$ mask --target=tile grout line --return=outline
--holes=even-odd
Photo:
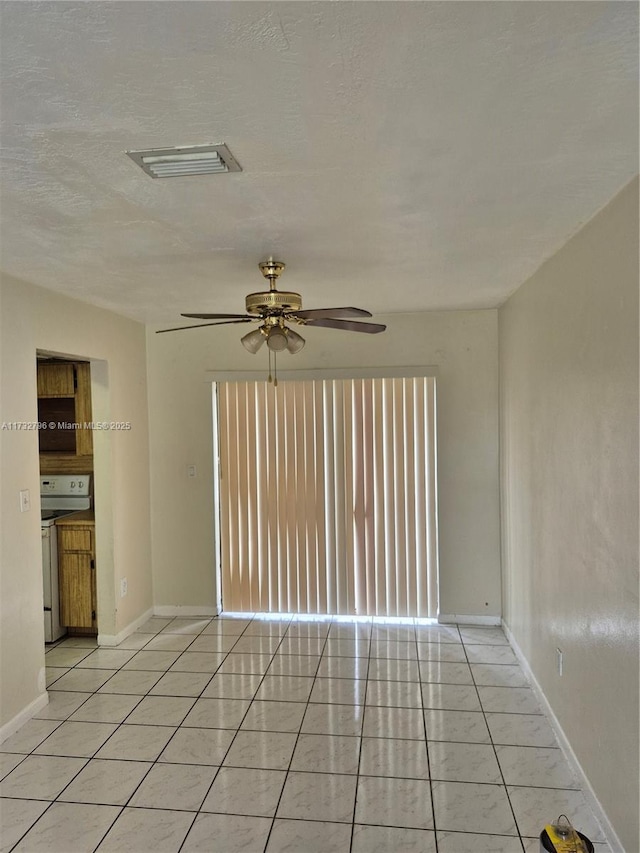
[[[159,763],[158,760],[160,756],[169,744],[180,727],[182,723],[179,723],[175,730],[173,735],[169,739],[169,740],[164,746],[156,758],[152,761],[150,766],[138,784],[131,793],[112,823],[109,826],[94,849],[94,853],[100,846],[117,821],[126,809],[128,804],[135,795],[155,766]],[[149,690],[140,700],[119,725],[116,731],[123,725],[128,718],[139,706],[149,694]],[[184,720],[194,706],[197,701],[197,697],[181,721],[184,722]],[[190,824],[185,837],[189,834],[197,816],[196,814]],[[189,648],[195,640],[197,636],[199,636],[203,633],[201,632],[194,636],[194,640],[186,647]],[[161,676],[150,689],[151,690],[161,680],[162,676]],[[155,636],[156,637],[163,631],[159,631]],[[106,744],[110,739],[109,737],[105,743]],[[135,658],[135,653],[131,659]],[[116,733],[113,731],[112,736]],[[145,648],[147,644],[141,648]],[[152,640],[148,641],[152,643]],[[168,626],[167,627],[172,623],[170,622]],[[204,689],[206,689],[206,684]],[[211,678],[213,678],[212,674]]]
[[[169,670],[162,671],[162,675],[159,676],[157,680],[149,689],[145,694],[141,695],[140,700],[135,704],[134,708],[131,709],[120,723],[116,724],[116,728],[103,743],[98,748],[92,755],[87,757],[87,761],[85,763],[67,784],[63,788],[43,813],[49,810],[54,803],[71,802],[73,801],[60,801],[60,797],[64,792],[77,778],[89,764],[93,760],[108,760],[106,759],[95,759],[96,754],[100,751],[124,724],[129,717],[150,694],[150,690],[154,688],[161,679]],[[194,700],[191,706],[182,719],[176,728],[173,734],[161,750],[158,756],[153,761],[149,762],[150,766],[138,784],[127,799],[125,803],[121,805],[116,803],[115,806],[121,808],[101,838],[97,846],[99,846],[102,842],[115,823],[121,815],[126,807],[152,770],[158,763],[162,764],[162,762],[157,762],[159,757],[169,744],[184,721],[197,701],[201,696],[201,694],[196,697],[183,697],[186,698],[193,698]],[[129,660],[123,664],[98,688],[92,692],[91,696],[88,696],[86,700],[76,709],[65,720],[61,721],[60,726],[53,731],[56,731],[65,722],[70,721],[69,717],[76,713],[84,704],[97,695],[137,695],[135,694],[99,694],[98,691],[114,677],[117,673],[122,671],[124,667],[129,661],[134,659],[138,653],[140,651],[144,650],[149,643],[163,632],[172,633],[165,630],[172,624],[169,621],[168,625],[155,634],[151,635],[151,639],[142,647],[136,650]],[[81,671],[84,669],[92,669],[87,667],[78,667],[78,664],[90,656],[94,650],[79,660],[74,666],[69,669],[69,671],[77,667]],[[189,648],[197,638],[203,634],[204,628],[199,633],[194,635],[192,640],[186,648]],[[202,694],[215,674],[214,671],[209,680],[201,692]],[[40,815],[31,827],[26,831],[30,831],[37,822],[43,815]],[[75,721],[78,722],[87,722],[90,724],[93,722],[99,724],[98,721]],[[184,653],[185,649],[178,654],[178,659]],[[98,804],[99,805],[113,806],[114,804],[104,804]],[[208,620],[207,624],[211,624],[212,620]],[[193,822],[197,816],[197,812],[195,813]],[[134,672],[137,670],[132,670],[130,671]],[[58,756],[62,758],[66,756]],[[20,843],[20,838],[17,843]],[[172,663],[178,662],[177,660]],[[81,758],[83,756],[77,756]],[[147,763],[145,760],[143,763]],[[221,661],[220,665],[222,665]],[[33,754],[33,752],[29,754]],[[190,832],[191,827],[189,829]]]
[[[131,793],[123,806],[123,810],[127,808],[132,799],[138,791],[152,771],[157,766],[162,766],[166,762],[160,762],[159,758],[169,745],[184,722],[186,718],[191,712],[195,706],[199,698],[201,698],[202,694],[216,673],[214,672],[209,680],[201,692],[198,697],[183,697],[189,699],[193,698],[193,701],[181,720],[177,725],[174,732],[155,758],[150,763],[150,767],[138,784]],[[141,699],[126,717],[122,721],[120,725],[126,724],[126,720],[133,714],[144,701],[144,699],[150,696],[150,691],[159,683],[163,676],[161,676],[158,680]],[[182,651],[174,663],[176,663],[184,652],[196,641],[196,639],[203,635],[204,627],[202,631],[195,635],[191,641],[187,646],[185,650]],[[153,640],[166,630],[163,629],[155,635],[149,642],[153,642]],[[147,644],[138,651],[144,650],[148,644]],[[167,669],[163,674],[163,675],[170,671]],[[184,698],[182,697],[169,697],[172,698]],[[170,627],[171,623],[164,628]],[[211,625],[211,620],[207,623]],[[131,723],[128,725],[136,725]],[[172,633],[167,631],[166,633]],[[169,665],[173,667],[173,664]]]
[[[329,627],[323,643],[316,670],[306,703],[305,708],[296,737],[295,741],[280,794],[277,801],[269,831],[266,838],[263,850],[266,852],[274,829],[278,811],[289,776],[295,753],[302,732],[302,728],[310,703],[310,698],[316,683],[318,670],[327,644],[333,620],[329,621]]]
[[[461,633],[461,638],[465,656],[469,665],[471,676],[477,695],[483,717],[500,775],[509,806],[513,819],[514,825],[518,833],[518,838],[523,851],[525,851],[524,843],[508,790],[491,731],[487,720],[485,711],[473,670],[470,664],[465,644]]]
[[[178,849],[177,853],[180,853],[198,817],[203,814],[202,807],[215,783],[224,765],[224,762],[232,747],[240,730],[242,723],[246,717],[254,700],[256,695],[260,688],[276,653],[288,631],[288,626],[284,636],[280,637],[280,641],[271,655],[271,659],[267,668],[263,674],[255,673],[256,675],[260,675],[260,681],[256,689],[253,693],[253,697],[249,700],[249,704],[237,727],[235,732],[217,768],[213,778],[199,806],[194,815],[193,820]],[[220,668],[239,640],[245,636],[247,630],[255,620],[255,613],[251,619],[247,620],[249,623],[237,637],[236,641],[232,646],[229,652],[225,653],[225,657],[207,685],[212,681],[215,674],[218,674]],[[246,635],[249,636],[263,636],[261,635]],[[217,618],[220,618],[220,613],[212,622]],[[243,673],[250,675],[252,673]]]
[[[47,807],[38,817],[18,839],[14,845],[12,845],[11,850],[14,850],[21,841],[33,828],[36,824],[45,814],[51,810],[54,804],[59,802],[59,798],[62,793],[69,787],[88,765],[92,759],[92,756],[90,756],[83,765],[78,771],[61,790],[56,796],[49,804]],[[78,708],[71,712],[71,714],[61,721],[59,726],[54,729],[54,732],[58,730],[63,724],[65,722],[69,721],[69,717],[83,706],[87,702],[94,696],[96,695],[96,691],[93,691],[90,696],[85,699]],[[120,816],[124,808],[121,808],[117,814],[107,830],[108,833],[115,822]],[[93,653],[89,651],[88,655],[87,655],[80,659],[77,663],[79,663],[91,654]],[[70,671],[77,666],[77,664],[72,667],[70,667],[68,671]],[[98,843],[100,844],[104,838],[103,835]],[[33,755],[34,751],[32,750],[28,755]],[[33,748],[37,749],[40,744]],[[59,644],[62,645],[62,641],[61,643],[56,645],[57,648]],[[46,664],[46,655],[45,657],[45,666]],[[44,743],[45,738],[41,743]],[[143,696],[140,700],[142,701]],[[136,706],[140,703],[137,703],[136,705]],[[64,757],[63,755],[59,757]],[[54,681],[52,684],[56,682]],[[100,749],[101,747],[97,748]]]
[[[177,853],[179,853],[183,848],[187,838],[192,830],[198,817],[201,813],[201,809],[214,783],[218,776],[226,756],[234,740],[236,735],[234,735],[223,757],[214,774],[213,778],[204,795],[197,810],[194,812],[192,820],[187,831],[184,836],[180,845],[179,845]],[[230,650],[224,654],[224,658],[221,662],[202,692],[204,692],[215,676],[224,662],[246,630],[248,626],[248,624],[238,636],[236,640],[232,645]],[[212,624],[217,617],[214,617],[208,624]],[[249,624],[252,622],[249,619]],[[224,634],[220,635],[224,637]],[[202,697],[202,693],[200,697]]]
[[[14,850],[27,833],[31,831],[36,824],[45,814],[51,810],[54,804],[61,802],[59,798],[64,792],[77,778],[89,764],[93,757],[94,756],[89,756],[83,765],[63,787],[59,792],[54,799],[50,801],[49,805],[47,807],[19,838],[13,846],[12,844],[11,850]],[[78,708],[71,712],[71,714],[61,721],[59,721],[59,725],[46,737],[48,737],[60,728],[61,728],[64,723],[69,721],[69,717],[71,716],[85,704],[94,696],[95,696],[97,691],[93,691],[90,696],[85,699]],[[93,652],[93,650],[83,657],[72,667],[70,667],[68,671],[72,671],[76,667],[78,663],[90,656]],[[107,830],[107,832],[109,831],[122,812],[123,808],[122,807],[117,814]],[[38,748],[47,738],[44,738],[42,742],[37,745],[28,755],[34,755],[34,750]],[[102,843],[104,836],[103,836],[98,843]],[[83,756],[72,756],[74,757],[83,758]],[[64,756],[52,756],[55,757],[66,757]],[[135,707],[141,703],[137,702]],[[141,697],[140,702],[141,702],[144,697]],[[101,745],[96,752],[103,746]],[[45,666],[46,664],[46,656],[45,658]],[[110,735],[107,741],[112,736]],[[112,735],[116,732],[114,731]],[[61,645],[62,643],[58,644]]]
[[[369,641],[365,682],[365,691],[363,703],[362,720],[362,724],[358,756],[358,761],[356,775],[356,787],[353,810],[353,815],[351,825],[351,831],[349,847],[349,853],[352,853],[354,840],[358,799],[358,794],[360,786],[360,780],[361,776],[360,771],[361,762],[364,739],[364,725],[367,712],[367,698],[369,687],[369,675],[371,660],[371,653],[373,641],[373,625],[371,625],[369,636]]]
[[[158,762],[158,758],[166,748],[178,729],[181,724],[179,724],[176,728],[173,734],[169,740],[160,751],[157,757],[151,762],[149,767],[147,771],[142,778],[138,784],[131,793],[124,804],[121,805],[120,809],[101,837],[98,842],[94,847],[94,851],[98,849],[102,843],[117,821],[124,812],[128,804],[143,783],[151,772]],[[107,739],[89,759],[89,760],[79,772],[80,773],[87,767],[90,761],[94,759],[97,752],[105,746],[108,742],[125,723],[126,721],[142,703],[147,696],[149,696],[150,690],[158,684],[162,677],[161,675],[156,682],[149,689],[146,694],[142,695],[139,702],[138,701],[132,710],[127,714],[123,720],[119,723],[114,731]],[[69,786],[76,777],[68,783],[68,784],[60,793],[56,799],[56,803],[58,801],[60,796]],[[139,650],[136,650],[135,654],[128,660],[134,659],[138,653],[140,651],[146,647],[148,643]],[[195,704],[196,699],[191,706],[191,707],[183,719],[184,720],[192,708]],[[158,636],[163,631],[159,631],[152,639]],[[122,671],[124,665],[117,670],[118,672]],[[195,637],[200,635],[199,634],[194,636],[194,640],[190,641],[193,643],[195,641]],[[94,696],[97,695],[97,689],[93,694]],[[189,832],[193,823],[193,820],[188,831]],[[169,627],[171,621],[168,625],[164,627]],[[153,642],[150,639],[149,642]],[[110,679],[107,680],[106,684]],[[195,815],[194,818],[195,821]]]
[[[219,671],[224,662],[232,651],[253,620],[249,620],[249,624],[237,635],[231,634],[227,636],[235,636],[236,638],[230,649],[226,652],[221,652],[219,653],[225,655],[214,671],[209,679],[200,692],[198,696],[194,697],[194,701],[182,720],[177,726],[175,731],[161,750],[156,759],[152,762],[151,766],[134,790],[123,808],[124,809],[135,795],[147,777],[156,765],[161,766],[165,764],[170,766],[173,762],[160,762],[159,759],[162,754],[169,745],[186,719],[194,708],[198,700],[199,699],[203,698],[202,695]],[[200,805],[193,813],[193,818],[185,835],[178,849],[178,853],[183,847],[189,834],[191,831],[198,817],[201,813],[202,806],[208,796],[211,789],[220,772],[220,770],[231,747],[241,726],[237,726],[236,733],[233,737],[220,763],[217,767],[210,785],[209,785]],[[193,640],[189,644],[180,654],[174,664],[178,661],[184,652],[192,646],[196,639],[202,636],[210,636],[203,633],[209,625],[214,624],[214,620],[219,617],[214,617],[208,620],[207,626],[194,636]],[[155,633],[154,638],[158,636],[162,633],[172,633],[166,630],[171,623],[168,625],[156,634]],[[113,823],[101,840],[100,845],[113,825]],[[159,678],[158,681],[149,689],[152,690],[157,685],[160,680]],[[148,691],[139,702],[142,702],[145,697],[150,695]],[[191,814],[190,810],[184,810],[186,814]],[[216,766],[214,765],[197,765],[200,766]],[[244,716],[248,713],[248,708],[242,719],[244,720]],[[225,636],[222,632],[219,636]],[[253,700],[249,700],[250,705]],[[166,670],[164,674],[170,671]],[[130,714],[124,719],[126,720]],[[264,679],[264,674],[261,680]],[[133,713],[134,708],[130,713]],[[152,640],[148,641],[152,643]],[[142,648],[145,648],[147,644]],[[142,649],[138,650],[142,652]]]
[[[420,669],[420,659],[418,665],[418,671],[422,710],[423,723],[425,731],[425,741],[427,753],[427,762],[429,777],[429,785],[431,797],[432,817],[434,839],[435,853],[438,853],[439,847],[438,833],[433,785],[433,781],[431,767],[431,759],[429,747],[429,742],[428,731],[426,722],[424,694],[423,686],[422,673]],[[459,628],[456,624],[456,630],[458,635],[458,639],[462,642]],[[416,632],[416,654],[420,653],[419,652],[417,637]]]

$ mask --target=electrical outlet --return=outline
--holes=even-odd
[[[563,653],[560,648],[556,648],[556,655],[557,671],[559,676],[562,677],[563,675]]]
[[[127,595],[128,587],[127,578],[122,578],[120,581],[120,596],[121,598],[126,596]]]
[[[189,465],[187,468],[188,477],[192,478],[196,477],[197,472],[196,470],[196,466],[194,465]]]
[[[19,494],[20,498],[20,512],[26,512],[31,509],[30,496],[30,491],[27,489],[21,490]]]

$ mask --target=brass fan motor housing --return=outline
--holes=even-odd
[[[259,264],[259,268],[265,278],[269,279],[271,290],[266,292],[259,292],[246,295],[246,313],[264,317],[273,314],[281,314],[285,312],[294,312],[301,309],[302,303],[300,293],[279,291],[275,287],[277,280],[285,268],[285,263],[270,259]]]
[[[294,312],[301,309],[302,305],[301,295],[297,293],[272,290],[272,291],[252,293],[246,296],[246,309],[247,313],[259,316],[265,316],[273,313]]]

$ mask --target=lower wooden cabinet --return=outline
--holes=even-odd
[[[72,525],[59,524],[58,529],[58,548],[60,615],[61,624],[70,628],[96,628],[96,601],[94,524]]]

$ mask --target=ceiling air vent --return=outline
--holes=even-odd
[[[128,156],[135,162],[149,175],[154,178],[161,178],[243,171],[225,144],[208,145],[187,146],[141,151],[127,151]]]

